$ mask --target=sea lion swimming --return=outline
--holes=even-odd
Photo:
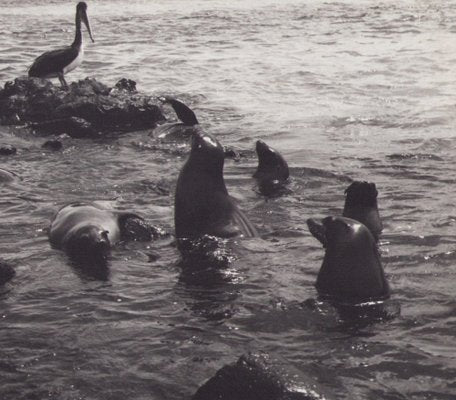
[[[223,178],[224,150],[220,143],[213,136],[203,133],[200,128],[192,135],[191,151],[189,157],[180,172],[177,183],[175,195],[175,229],[177,238],[196,238],[206,234],[221,237],[232,237],[239,234],[249,237],[258,235],[256,229],[238,207],[234,198],[229,195]]]
[[[141,217],[132,213],[107,209],[96,203],[72,203],[60,209],[52,219],[49,231],[49,238],[52,246],[65,251],[71,259],[83,263],[104,264],[110,252],[111,246],[123,239],[137,238],[139,240],[150,240],[152,234]]]
[[[258,167],[253,177],[257,179],[261,193],[267,195],[277,192],[287,181],[289,177],[289,171],[288,164],[279,152],[269,146],[264,142],[259,139],[256,143],[256,150],[259,162]]]
[[[346,196],[344,208],[343,212],[343,216],[349,218],[359,221],[369,228],[375,239],[377,242],[383,229],[383,225],[381,221],[378,209],[377,200],[378,192],[374,183],[363,181],[353,181],[345,191]]]
[[[317,278],[316,287],[320,295],[342,300],[357,301],[364,301],[372,299],[383,299],[389,297],[389,286],[386,280],[375,240],[369,229],[360,222],[344,217],[327,217],[322,220],[308,219],[307,223],[311,234],[321,242],[325,248],[325,256]]]
[[[173,123],[167,123],[160,125],[156,128],[155,128],[153,133],[156,138],[167,140],[178,140],[187,139],[198,129],[199,123],[195,113],[186,105],[181,101],[169,96],[165,96],[158,99],[165,104],[170,104],[181,122]]]

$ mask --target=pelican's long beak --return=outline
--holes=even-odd
[[[87,14],[85,10],[83,10],[81,14],[81,18],[87,29],[91,40],[93,41],[91,42],[95,42],[94,38],[93,38],[89,21]]]

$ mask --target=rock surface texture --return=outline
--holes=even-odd
[[[121,79],[112,89],[94,79],[88,78],[72,83],[67,90],[54,85],[50,82],[42,79],[21,77],[6,83],[4,87],[0,92],[0,123],[6,125],[21,125],[28,124],[36,131],[43,134],[60,134],[65,133],[73,137],[94,137],[110,133],[120,133],[153,128],[157,123],[165,119],[158,100],[153,97],[137,92],[135,82],[127,79]]]

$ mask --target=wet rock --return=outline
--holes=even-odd
[[[241,157],[241,156],[240,152],[230,147],[224,146],[224,150],[225,158],[228,159],[232,159],[237,162],[240,161]]]
[[[4,146],[0,146],[0,155],[12,155],[16,154],[17,150],[14,146],[10,145],[2,145]]]
[[[248,354],[240,357],[236,363],[225,366],[218,371],[215,376],[210,379],[197,390],[191,400],[318,400],[334,398],[327,396],[326,391],[300,371],[276,360],[272,360],[266,354]]]
[[[47,140],[41,147],[43,148],[54,151],[58,151],[62,149],[63,148],[63,144],[61,141],[57,140]]]
[[[82,118],[76,117],[69,117],[67,118],[55,119],[42,122],[31,123],[30,126],[37,132],[43,135],[58,135],[65,133],[75,138],[94,137],[99,135],[98,131],[89,122]]]
[[[130,92],[135,92],[137,91],[136,86],[136,82],[132,80],[124,78],[123,78],[117,82],[115,86],[116,89],[119,90],[124,90]]]
[[[148,252],[150,253],[147,253],[148,258],[148,262],[150,262],[151,263],[156,261],[160,259],[161,256],[157,253],[153,252]]]
[[[4,284],[13,278],[15,274],[15,272],[14,268],[4,261],[5,260],[0,259],[0,285]]]
[[[158,101],[153,97],[138,93],[134,81],[122,79],[112,88],[94,79],[88,78],[72,83],[67,90],[53,84],[47,80],[21,77],[5,84],[4,89],[0,91],[0,123],[5,124],[31,124],[33,129],[45,134],[57,134],[66,133],[73,137],[91,137],[95,135],[116,132],[123,132],[148,129],[155,127],[156,123],[165,119]]]

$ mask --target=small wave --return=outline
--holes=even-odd
[[[444,159],[440,157],[433,154],[429,154],[423,153],[425,154],[401,153],[397,153],[389,155],[385,156],[389,159],[394,160],[424,160],[426,159],[436,161],[444,161]]]
[[[361,125],[382,127],[388,129],[405,129],[420,128],[438,125],[444,125],[447,123],[447,119],[438,117],[411,121],[395,122],[394,121],[401,117],[391,115],[393,116],[385,116],[381,118],[377,117],[356,117],[352,116],[335,118],[331,121],[330,126],[337,128],[344,127],[350,125]]]

